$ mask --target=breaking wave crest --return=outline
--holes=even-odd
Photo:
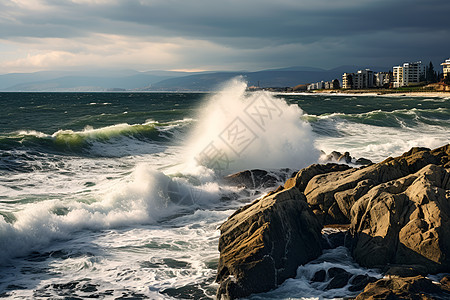
[[[24,147],[44,152],[78,154],[97,156],[120,156],[124,154],[120,152],[115,155],[113,151],[105,151],[105,145],[110,145],[116,148],[125,145],[136,143],[169,143],[176,142],[177,136],[180,132],[186,131],[194,120],[189,119],[166,123],[162,123],[151,121],[141,124],[135,124],[131,125],[124,123],[95,129],[87,125],[83,131],[64,130],[60,130],[52,134],[46,134],[38,131],[28,130],[20,131],[7,136],[0,137],[0,149],[7,150]],[[102,151],[96,151],[96,147],[102,148]]]
[[[226,85],[223,90],[212,97],[202,110],[196,130],[187,146],[189,152],[187,156],[191,159],[191,163],[199,163],[206,166],[226,173],[253,168],[271,169],[276,168],[301,168],[317,161],[320,152],[315,149],[311,126],[302,120],[303,111],[296,105],[289,105],[282,99],[274,97],[271,93],[266,92],[246,93],[247,84],[240,78],[235,78]]]

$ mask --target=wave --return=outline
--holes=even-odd
[[[311,125],[301,120],[303,112],[297,104],[290,105],[283,99],[278,98],[267,92],[246,93],[247,84],[239,77],[227,83],[222,91],[213,96],[201,110],[197,127],[187,144],[187,156],[192,164],[200,164],[224,173],[255,168],[271,169],[288,168],[301,168],[317,161],[320,154],[318,150],[314,148],[314,142]]]
[[[138,154],[141,152],[133,153],[120,151],[121,147],[126,148],[131,144],[140,144],[157,143],[162,144],[175,143],[179,141],[180,137],[190,126],[195,121],[191,119],[162,123],[151,121],[141,124],[136,124],[130,125],[125,123],[96,129],[88,126],[82,131],[64,130],[59,130],[52,134],[46,134],[42,132],[32,130],[26,131],[27,130],[19,131],[9,135],[0,137],[0,150],[26,149],[35,150],[45,153],[71,154],[80,154],[90,156],[117,156]],[[136,146],[132,150],[137,151]]]
[[[219,188],[216,183],[209,181],[210,177],[204,172],[196,176],[194,180],[181,176],[169,176],[146,165],[138,165],[130,175],[113,181],[104,183],[101,190],[88,198],[47,200],[28,204],[20,211],[5,213],[0,213],[0,264],[6,264],[10,258],[26,255],[34,251],[39,251],[47,247],[53,240],[69,240],[76,232],[84,230],[100,230],[145,224],[155,224],[194,212],[200,208],[205,208],[219,201]]]
[[[410,109],[402,109],[390,111],[376,110],[368,112],[348,114],[349,113],[335,113],[318,115],[310,114],[305,114],[303,117],[304,120],[313,124],[323,121],[336,121],[343,120],[358,124],[363,124],[384,127],[393,127],[402,128],[419,126],[423,124],[450,127],[450,109],[446,108],[423,109],[414,108]]]

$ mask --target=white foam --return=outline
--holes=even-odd
[[[202,110],[197,128],[187,145],[188,151],[187,156],[193,166],[196,161],[227,173],[254,168],[300,168],[317,161],[319,153],[314,147],[312,130],[309,124],[301,120],[303,112],[297,105],[291,105],[267,92],[246,93],[246,83],[240,78],[235,78],[228,83],[222,91],[211,98]],[[214,161],[213,157],[220,158]]]
[[[13,224],[6,222],[2,215],[0,219],[0,244],[4,245],[0,249],[0,264],[11,257],[24,255],[34,250],[41,249],[56,239],[69,239],[74,232],[87,229],[92,230],[115,228],[139,224],[152,224],[181,213],[192,212],[200,207],[206,207],[219,199],[219,188],[217,184],[209,182],[203,183],[199,181],[195,187],[184,178],[171,178],[160,171],[156,171],[147,165],[142,164],[137,166],[129,176],[113,181],[104,182],[99,190],[94,195],[98,200],[91,203],[87,203],[64,199],[43,201],[24,205],[23,209],[14,213],[16,220]]]
[[[325,250],[323,254],[317,259],[298,268],[296,278],[288,279],[277,288],[270,292],[254,295],[248,298],[252,300],[275,299],[326,299],[337,299],[351,296],[355,296],[360,292],[352,292],[348,290],[350,284],[338,289],[325,289],[332,279],[327,276],[324,282],[312,282],[311,280],[316,272],[320,270],[328,270],[333,267],[343,269],[354,276],[359,275],[366,275],[377,278],[381,278],[381,275],[376,270],[366,269],[361,267],[355,263],[351,257],[350,251],[346,248],[341,246],[330,250]]]
[[[344,121],[340,121],[331,124],[335,130],[339,131],[343,135],[338,137],[316,136],[316,147],[327,153],[334,151],[344,152],[349,151],[352,156],[358,158],[363,157],[371,160],[374,162],[379,162],[390,156],[398,156],[409,150],[413,147],[426,147],[432,149],[442,146],[450,142],[447,128],[443,126],[430,125],[422,124],[416,127],[401,127],[397,128],[389,127],[382,127],[364,124],[357,124]]]

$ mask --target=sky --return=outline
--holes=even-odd
[[[225,70],[257,70],[295,66],[308,66],[329,69],[344,65],[375,66],[394,66],[404,62],[420,60],[437,64],[450,57],[450,0],[238,0],[0,0],[0,74],[19,72],[31,72],[49,70],[87,70],[93,68],[133,69],[138,71],[161,70],[200,71]]]

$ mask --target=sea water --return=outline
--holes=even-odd
[[[227,174],[250,168],[266,169],[283,181],[294,172],[307,165],[321,161],[321,152],[348,151],[356,158],[364,157],[377,163],[389,156],[400,155],[414,146],[434,148],[449,143],[450,113],[450,98],[431,98],[300,94],[294,95],[277,95],[264,92],[247,93],[245,83],[237,79],[224,85],[219,93],[0,93],[0,296],[13,299],[84,299],[89,298],[112,299],[206,299],[214,297],[218,285],[214,282],[219,256],[217,248],[219,235],[218,226],[239,207],[267,193],[265,189],[247,189],[225,185],[220,179]],[[299,268],[296,278],[290,279],[274,291],[252,296],[253,299],[274,299],[335,298],[355,295],[346,288],[325,291],[323,284],[312,284],[309,280],[316,270],[337,266],[358,274],[379,275],[376,270],[365,270],[354,263],[346,249],[342,248],[327,251],[317,260]]]

